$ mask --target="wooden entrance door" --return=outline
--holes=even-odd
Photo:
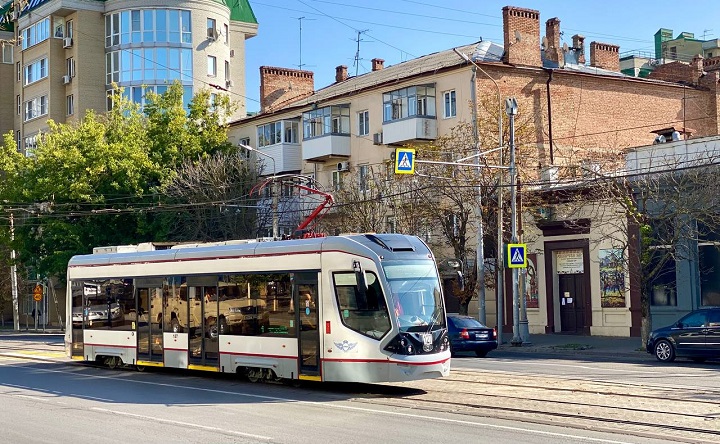
[[[559,282],[559,302],[560,312],[561,332],[574,333],[583,333],[586,325],[585,313],[586,303],[586,298],[584,282],[584,274],[558,274]]]

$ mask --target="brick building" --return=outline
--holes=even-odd
[[[680,77],[669,80],[635,78],[619,73],[619,47],[609,43],[591,42],[587,50],[583,35],[574,35],[571,42],[561,42],[560,19],[548,19],[541,39],[540,11],[507,6],[503,10],[503,46],[485,41],[456,48],[473,62],[469,63],[450,49],[391,66],[375,59],[372,72],[349,78],[346,66],[337,66],[335,84],[313,91],[312,72],[261,67],[263,112],[231,124],[230,139],[251,145],[273,159],[278,171],[310,175],[330,189],[348,181],[362,181],[369,168],[387,165],[396,146],[430,142],[472,118],[471,105],[477,106],[479,119],[497,119],[495,113],[477,105],[482,102],[505,109],[496,99],[517,98],[520,120],[528,135],[518,146],[520,174],[524,182],[553,181],[589,170],[598,175],[623,165],[627,149],[652,143],[657,129],[693,127],[693,136],[710,136],[719,134],[718,72],[704,72],[702,63],[692,64]],[[601,307],[598,285],[600,245],[594,245],[596,225],[580,231],[562,230],[562,220],[556,220],[556,230],[541,231],[533,243],[533,254],[553,258],[538,262],[536,272],[550,279],[538,288],[538,306],[528,308],[530,332],[567,332],[628,336],[639,334],[638,301],[628,297],[623,307]],[[588,315],[577,319],[571,331],[557,311],[561,304],[556,266],[558,258],[579,250],[585,264],[574,278],[581,293],[572,299],[582,302]],[[497,133],[481,133],[482,147],[491,148],[497,144]],[[488,322],[491,326],[496,318],[494,301],[488,292]],[[477,103],[473,102],[472,89],[473,63],[481,68],[475,80]],[[506,330],[513,317],[506,311],[504,322]],[[506,295],[506,307],[513,306]]]

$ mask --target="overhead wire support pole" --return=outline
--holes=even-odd
[[[503,177],[504,171],[499,174],[497,193],[498,208],[497,213],[497,246],[496,271],[497,309],[496,319],[497,327],[497,336],[498,344],[502,344],[502,339],[504,320],[504,290],[503,239]],[[467,55],[453,48],[453,51],[464,60],[472,65],[492,82],[496,89],[498,104],[498,135],[499,165],[495,167],[503,169],[503,129],[502,116],[504,109],[499,86],[495,79],[491,76]],[[489,153],[495,151],[495,148],[484,153]],[[477,102],[472,104],[477,108]],[[482,152],[477,155],[483,155]],[[461,159],[462,162],[467,159]]]
[[[518,242],[517,223],[517,183],[516,179],[517,175],[516,166],[515,127],[515,117],[518,111],[518,106],[515,97],[506,99],[506,113],[509,117],[510,133],[510,170],[511,202],[511,243],[515,244]],[[522,345],[522,340],[520,336],[519,315],[520,310],[519,289],[519,272],[518,268],[512,268],[512,278],[513,286],[512,290],[513,300],[513,337],[510,343],[514,346],[518,346]]]

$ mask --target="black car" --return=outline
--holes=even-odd
[[[648,339],[647,346],[648,353],[653,354],[660,362],[671,362],[677,357],[687,357],[696,362],[702,362],[710,358],[720,358],[720,308],[697,309],[670,326],[654,330]]]
[[[496,329],[487,327],[474,318],[468,316],[452,315],[447,315],[448,331],[450,339],[450,349],[453,356],[458,352],[465,351],[473,351],[479,357],[485,357],[488,352],[498,348]]]

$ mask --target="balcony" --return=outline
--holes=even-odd
[[[298,143],[287,143],[283,142],[263,147],[258,150],[275,160],[276,174],[293,171],[297,171],[301,170],[302,162],[300,154],[302,146]],[[268,159],[264,159],[260,157],[257,159],[265,161],[264,166],[263,175],[272,175],[273,162]]]
[[[350,134],[331,134],[324,135],[303,140],[302,145],[302,160],[309,161],[323,161],[339,157],[345,158],[349,157],[351,152],[350,145]]]
[[[433,140],[437,138],[437,121],[435,117],[419,116],[412,116],[403,119],[388,121],[383,123],[383,143],[387,145],[398,145],[410,142],[416,140]]]

